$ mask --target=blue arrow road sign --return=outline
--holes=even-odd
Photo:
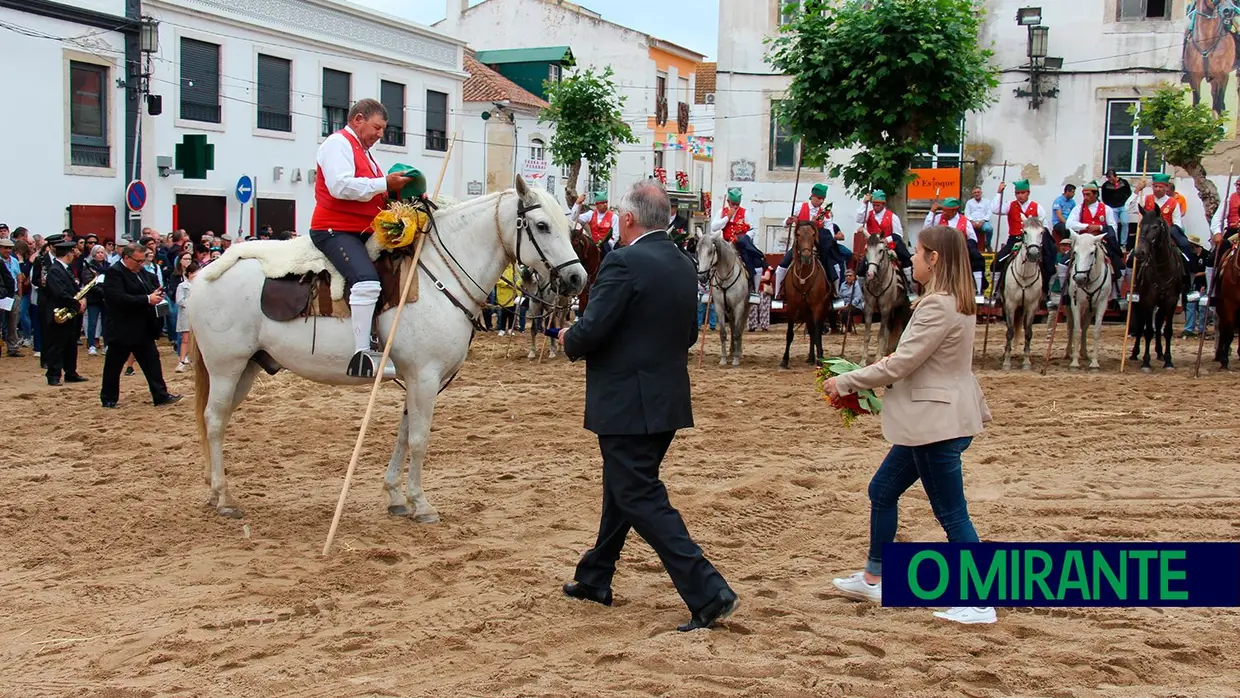
[[[134,180],[129,185],[126,192],[126,198],[127,206],[130,211],[137,212],[143,208],[147,199],[147,191],[144,183],[140,180]]]
[[[243,205],[248,203],[252,197],[253,191],[253,184],[250,177],[244,175],[238,180],[235,191],[236,196],[239,202]]]

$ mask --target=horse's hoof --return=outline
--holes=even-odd
[[[1101,367],[1098,365],[1092,365],[1089,367],[1090,371],[1100,371]]]
[[[405,517],[409,515],[410,511],[408,507],[404,505],[390,505],[387,509],[389,516]]]
[[[1139,370],[1144,373],[1151,373],[1152,371],[1153,370],[1149,367],[1143,367]]]
[[[432,524],[439,523],[440,518],[437,512],[425,513],[427,514],[416,515],[412,517],[416,523],[427,524]]]
[[[531,352],[527,354],[527,359],[532,360],[536,359],[536,354],[533,352]]]
[[[243,512],[238,507],[217,507],[216,511],[219,516],[228,518],[237,519],[243,518],[244,516]]]
[[[1027,363],[1022,365],[1022,370],[1025,371],[1030,371],[1032,367],[1030,366],[1032,365]]]
[[[786,362],[781,362],[779,366],[781,370],[788,370],[789,366],[788,362],[784,361]]]

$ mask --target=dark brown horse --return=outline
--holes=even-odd
[[[572,246],[587,271],[587,279],[584,289],[578,297],[577,317],[584,315],[588,303],[590,290],[597,277],[598,268],[601,264],[602,254],[601,248],[595,244],[581,226],[576,226],[571,235]]]
[[[1184,292],[1184,262],[1182,253],[1171,237],[1170,228],[1157,209],[1144,211],[1140,223],[1136,273],[1133,286],[1139,297],[1133,309],[1134,323],[1132,333],[1134,344],[1130,359],[1138,359],[1141,339],[1146,341],[1141,371],[1149,372],[1150,368],[1150,340],[1155,339],[1156,356],[1164,361],[1164,369],[1173,369],[1171,350],[1172,325],[1177,306]]]
[[[1220,260],[1214,276],[1215,292],[1215,306],[1218,316],[1218,332],[1215,359],[1223,369],[1228,369],[1232,341],[1235,337],[1237,327],[1240,323],[1240,246],[1233,245]]]
[[[808,220],[797,224],[795,235],[794,259],[785,282],[785,305],[787,328],[785,353],[780,367],[786,370],[789,366],[789,353],[796,326],[802,322],[806,322],[810,337],[810,347],[807,363],[815,364],[823,358],[822,339],[824,328],[833,306],[834,289],[819,259],[817,246],[819,233],[816,225]]]
[[[1189,25],[1186,31],[1182,58],[1185,82],[1191,86],[1194,106],[1200,102],[1200,90],[1202,81],[1209,81],[1212,107],[1216,114],[1221,114],[1226,110],[1225,93],[1231,72],[1235,69],[1237,58],[1237,40],[1231,36],[1227,26],[1227,13],[1232,5],[1225,0],[1195,0],[1196,9],[1189,14]]]

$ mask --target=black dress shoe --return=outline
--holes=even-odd
[[[173,404],[181,400],[184,396],[177,394],[170,394],[161,400],[155,402],[154,406],[159,407]]]
[[[613,601],[612,593],[610,589],[600,589],[576,582],[571,582],[563,585],[562,590],[565,596],[572,598],[591,601],[606,606],[611,606]]]
[[[72,375],[66,376],[65,375],[64,382],[69,383],[76,383],[87,382],[88,379],[82,376],[77,374]]]
[[[118,403],[114,401],[104,401],[101,403],[103,408],[114,409],[118,408]]]
[[[58,387],[62,385],[61,379],[48,379],[48,386],[54,386]]]
[[[686,632],[702,628],[708,628],[718,621],[723,620],[734,612],[738,606],[739,602],[737,595],[730,589],[725,588],[716,598],[701,609],[693,614],[689,622],[678,626],[678,631]]]

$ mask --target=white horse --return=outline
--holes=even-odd
[[[436,228],[422,249],[418,300],[403,311],[399,326],[393,326],[394,307],[380,315],[375,326],[382,340],[395,331],[390,359],[407,386],[404,413],[384,481],[390,515],[410,515],[419,522],[434,523],[439,517],[422,490],[421,473],[437,396],[465,362],[482,306],[506,266],[515,259],[549,277],[558,274],[566,290],[581,290],[587,278],[570,244],[568,223],[556,198],[540,189],[531,189],[519,178],[515,189],[474,199],[437,212]],[[225,271],[196,283],[190,306],[190,325],[197,342],[194,364],[198,432],[208,460],[207,479],[211,489],[211,502],[219,515],[237,517],[241,514],[225,480],[222,441],[230,416],[249,391],[259,371],[285,369],[310,380],[331,385],[364,385],[371,380],[347,377],[344,368],[355,347],[349,318],[317,318],[278,322],[268,319],[258,305],[266,274],[261,262],[239,254],[244,244],[230,249]],[[399,487],[400,469],[410,462],[405,493]],[[339,413],[342,428],[352,423],[358,414]],[[323,403],[312,409],[340,410],[339,406]]]
[[[568,328],[572,304],[575,296],[562,295],[558,291],[560,284],[543,281],[541,277],[530,269],[524,269],[521,278],[521,291],[529,303],[526,319],[530,327],[530,347],[527,358],[532,360],[538,357],[537,346],[537,338],[545,328]],[[548,358],[555,358],[557,353],[558,340],[548,337]]]
[[[905,275],[900,273],[892,251],[879,235],[872,234],[867,238],[862,287],[864,306],[865,334],[861,364],[866,366],[869,360],[873,313],[877,312],[880,317],[879,346],[876,358],[888,356],[889,351],[894,350],[893,339],[898,342],[911,315],[911,304],[908,297]]]
[[[1023,325],[1024,335],[1023,370],[1031,370],[1030,355],[1034,320],[1043,296],[1041,255],[1054,252],[1040,249],[1044,225],[1038,217],[1028,217],[1022,225],[1021,248],[1010,261],[1004,279],[1003,307],[1007,327],[1006,344],[1002,365],[1003,370],[1010,370],[1012,346],[1018,324]]]
[[[1088,313],[1093,311],[1093,345],[1089,348],[1090,370],[1100,369],[1098,357],[1103,319],[1111,293],[1113,273],[1108,263],[1104,240],[1105,236],[1086,233],[1071,233],[1073,255],[1069,286],[1071,308],[1068,317],[1068,338],[1065,358],[1071,358],[1070,369],[1080,369],[1079,359],[1086,356],[1088,321]],[[1080,347],[1079,358],[1073,351],[1076,327],[1080,332]]]
[[[742,353],[742,339],[748,320],[749,281],[738,254],[733,245],[725,240],[720,233],[708,233],[700,237],[697,246],[699,278],[704,282],[709,281],[713,302],[718,318],[721,343],[720,366],[727,365],[730,347],[733,367],[740,365]],[[729,348],[728,333],[729,327],[731,331],[731,343]]]

